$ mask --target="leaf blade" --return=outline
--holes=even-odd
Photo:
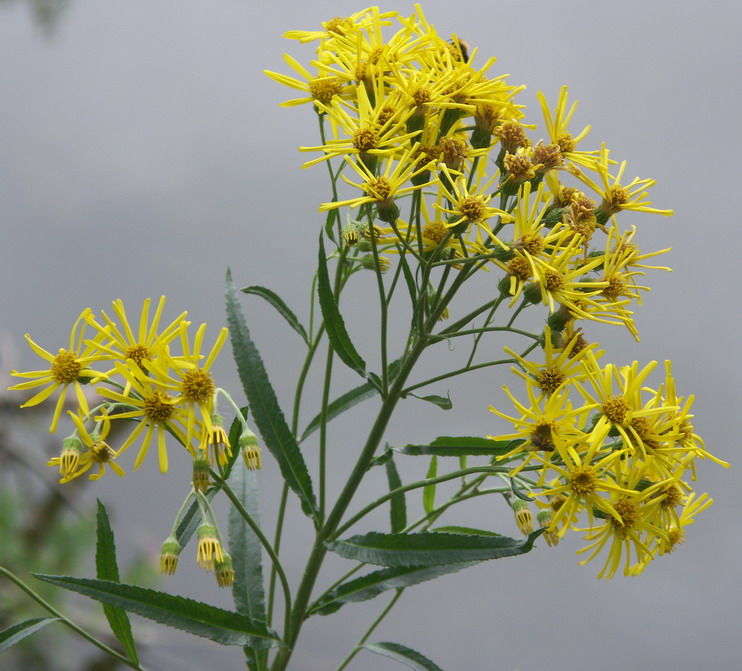
[[[118,583],[120,580],[116,554],[115,540],[105,506],[101,501],[97,499],[96,534],[97,538],[96,547],[96,578]],[[112,632],[116,637],[131,660],[138,664],[139,659],[128,616],[125,610],[107,603],[102,603],[103,610]]]
[[[230,271],[228,269],[226,280],[227,317],[234,356],[240,378],[256,423],[266,446],[275,458],[286,482],[302,501],[305,513],[311,516],[316,516],[317,507],[309,473],[296,440],[289,428],[270,382],[261,357],[252,339],[239,303]]]
[[[164,625],[179,629],[224,645],[245,645],[254,637],[261,639],[261,646],[276,646],[280,640],[277,633],[243,615],[187,598],[132,585],[102,580],[37,574],[33,573],[39,579],[103,602],[114,605]]]
[[[414,445],[410,444],[400,447],[393,448],[395,452],[407,455],[418,456],[440,456],[451,457],[474,456],[502,456],[517,446],[518,441],[497,441],[487,438],[467,436],[457,437],[442,436],[437,438],[428,445]]]
[[[321,310],[328,338],[334,350],[342,361],[352,369],[359,373],[363,377],[367,377],[366,366],[365,362],[353,345],[351,341],[331,287],[327,266],[327,262],[322,234],[320,235],[319,256],[317,283],[318,296]]]
[[[33,634],[52,622],[59,621],[59,618],[54,617],[52,618],[34,618],[21,622],[6,629],[0,632],[0,654],[25,638]]]
[[[372,644],[363,644],[364,648],[379,655],[384,656],[399,662],[417,671],[443,671],[440,667],[423,655],[412,649],[397,643],[389,642],[379,642]]]
[[[253,285],[241,289],[241,292],[258,296],[262,298],[270,304],[287,322],[291,328],[297,332],[309,347],[310,342],[305,329],[291,309],[286,304],[275,292],[265,287],[257,285]]]
[[[533,543],[544,530],[540,529],[523,539],[515,539],[504,536],[483,536],[452,533],[430,532],[407,534],[386,534],[375,532],[354,536],[346,540],[329,541],[325,544],[329,549],[344,558],[371,564],[385,566],[433,566],[494,559],[526,553],[533,547]]]
[[[407,519],[406,500],[404,492],[390,498],[390,523],[392,533],[400,533],[407,525]],[[390,458],[385,463],[387,478],[390,491],[400,488],[402,484],[396,465],[393,460],[393,456],[390,452]]]

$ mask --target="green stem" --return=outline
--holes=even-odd
[[[516,363],[515,359],[509,358],[508,359],[496,360],[462,368],[436,376],[410,386],[404,389],[403,394],[407,394],[419,388],[439,381],[482,368],[511,363]]]
[[[111,657],[128,666],[139,671],[144,671],[144,668],[140,664],[117,652],[102,642],[67,618],[44,599],[30,588],[19,578],[5,568],[0,566],[0,572],[7,577],[52,615],[58,618],[64,624],[95,646]]]
[[[288,619],[291,613],[291,597],[290,590],[287,579],[278,557],[270,543],[263,533],[259,526],[252,517],[229,485],[212,471],[212,475],[219,484],[238,512],[256,536],[266,551],[270,558],[281,582],[284,594],[285,604],[285,626],[288,627]]]
[[[397,588],[395,595],[380,614],[374,621],[360,640],[338,669],[337,671],[343,671],[361,649],[373,632],[391,610],[402,595],[405,588]]]

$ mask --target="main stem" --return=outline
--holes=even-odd
[[[306,612],[314,586],[327,550],[324,543],[333,536],[368,468],[381,441],[408,377],[425,347],[425,339],[420,339],[413,348],[386,396],[358,460],[325,523],[317,532],[316,538],[294,601],[288,630],[284,635],[285,647],[280,649],[271,667],[271,671],[284,671],[287,667],[304,621]]]

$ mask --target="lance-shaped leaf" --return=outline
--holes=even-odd
[[[437,578],[444,575],[457,572],[479,562],[468,562],[439,566],[405,566],[381,569],[340,585],[329,592],[313,608],[311,614],[327,615],[335,612],[347,603],[364,601],[369,600],[388,590],[408,587]]]
[[[257,426],[267,447],[278,463],[283,477],[289,486],[301,499],[305,513],[311,515],[316,512],[316,505],[310,477],[301,452],[280,408],[274,391],[271,385],[261,357],[251,337],[239,303],[230,271],[227,271],[226,283],[227,317],[234,356],[240,378]]]
[[[0,632],[0,653],[49,624],[59,620],[59,618],[33,618],[12,626]]]
[[[424,511],[429,515],[433,510],[435,506],[434,502],[435,500],[436,484],[429,484],[424,487],[422,499]],[[430,464],[426,477],[427,480],[432,479],[436,477],[437,473],[437,456],[432,456]]]
[[[390,499],[390,515],[391,529],[392,533],[400,533],[407,525],[406,501],[404,491]],[[403,486],[391,453],[390,452],[390,457],[385,463],[387,478],[390,492]]]
[[[440,667],[421,654],[403,645],[391,642],[380,642],[376,643],[363,645],[364,648],[377,654],[390,658],[403,664],[417,671],[443,671]]]
[[[266,300],[272,306],[276,309],[279,314],[285,318],[290,327],[298,333],[307,345],[309,345],[309,340],[306,331],[295,315],[280,297],[271,290],[261,286],[254,285],[241,289],[243,293],[256,295]]]
[[[96,578],[119,583],[120,579],[116,556],[115,539],[105,507],[102,502],[98,499],[97,507]],[[111,630],[123,647],[129,657],[133,662],[138,663],[138,656],[128,616],[125,610],[107,603],[102,603],[103,609]]]
[[[386,534],[375,532],[354,536],[346,540],[330,541],[326,543],[328,548],[344,558],[371,564],[386,566],[436,566],[466,562],[487,560],[522,554],[530,551],[536,538],[542,533],[544,529],[540,529],[524,539],[515,539],[504,536],[486,536],[431,532],[408,534]]]
[[[121,608],[170,627],[179,629],[224,645],[237,645],[244,646],[259,639],[261,646],[268,647],[280,644],[279,635],[260,622],[256,622],[241,614],[219,608],[194,600],[132,585],[94,579],[34,574],[37,578],[63,588]]]
[[[317,282],[318,296],[324,322],[328,337],[334,350],[343,362],[362,376],[367,377],[365,361],[358,353],[352,343],[346,329],[345,324],[337,305],[330,282],[324,245],[322,236],[320,236],[319,257]]]
[[[452,409],[453,405],[449,395],[445,397],[438,395],[428,395],[424,396],[418,395],[412,392],[409,392],[405,395],[429,402],[445,410]]]
[[[395,447],[394,450],[402,454],[418,456],[425,455],[458,457],[465,456],[502,456],[524,441],[498,441],[486,438],[465,436],[461,437],[453,437],[443,436],[437,438],[428,445],[406,445],[402,447]]]
[[[251,530],[235,507],[231,506],[228,513],[229,547],[235,573],[232,592],[237,612],[247,616],[254,621],[265,622],[264,580],[262,566],[262,547],[255,533]],[[257,478],[255,472],[242,467],[234,469],[230,479],[230,487],[257,525],[260,521],[257,494]],[[257,668],[256,646],[252,643],[245,647],[245,655],[252,668]]]

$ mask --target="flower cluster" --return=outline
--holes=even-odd
[[[671,215],[672,211],[653,208],[646,194],[654,179],[624,180],[625,162],[617,166],[605,146],[584,147],[590,126],[575,132],[569,128],[577,103],[569,104],[566,87],[561,90],[553,108],[539,92],[544,133],[535,143],[528,134],[537,125],[528,121],[516,95],[526,87],[508,84],[506,76],[490,74],[495,58],[475,66],[476,52],[456,36],[446,39],[438,34],[417,5],[409,18],[373,7],[349,17],[326,22],[322,31],[290,31],[286,38],[319,43],[309,69],[288,55],[284,58],[297,77],[267,71],[274,80],[305,94],[283,105],[311,103],[333,136],[317,146],[300,147],[303,152],[320,152],[305,167],[334,159],[343,161],[337,171],[355,194],[321,204],[320,211],[360,207],[361,216],[342,227],[343,244],[356,250],[345,257],[363,267],[385,272],[393,264],[384,251],[473,270],[497,268],[502,279],[499,289],[515,303],[518,299],[546,304],[561,329],[577,319],[625,325],[636,338],[632,305],[640,302],[647,259],[668,250],[644,253],[633,243],[634,229],[620,230],[615,216],[626,210]],[[399,217],[403,199],[410,199],[409,218]],[[604,234],[599,243],[596,230]]]
[[[381,273],[391,269],[395,254],[410,283],[409,263],[417,263],[430,289],[419,288],[424,312],[436,320],[448,315],[449,304],[441,298],[447,274],[489,270],[497,283],[492,313],[502,300],[517,310],[506,331],[522,309],[541,304],[546,308],[547,326],[542,337],[545,363],[526,360],[535,343],[520,354],[508,349],[526,386],[527,402],[505,389],[519,413],[512,417],[492,408],[494,413],[512,423],[515,432],[495,438],[513,442],[504,458],[523,461],[511,473],[529,483],[542,508],[538,518],[550,545],[587,515],[590,559],[608,545],[608,558],[600,576],[611,577],[625,556],[627,574],[638,574],[655,555],[670,552],[683,538],[683,527],[712,502],[705,494],[696,498],[686,480],[688,472],[695,478],[695,459],[712,458],[690,424],[693,397],[678,397],[668,361],[665,382],[655,390],[644,385],[656,363],[620,367],[598,364],[603,352],[582,333],[590,322],[622,325],[638,340],[633,314],[648,287],[641,282],[648,269],[670,270],[648,260],[669,250],[643,252],[634,241],[636,227],[621,227],[618,220],[624,211],[670,215],[674,212],[653,207],[647,192],[656,182],[647,178],[626,179],[626,162],[614,161],[604,143],[588,145],[589,127],[571,128],[576,106],[563,86],[553,104],[539,91],[539,118],[530,121],[516,95],[525,87],[509,84],[505,75],[491,74],[495,58],[475,66],[477,51],[456,36],[440,36],[417,4],[411,17],[372,8],[324,23],[321,31],[289,31],[287,38],[318,45],[308,68],[288,55],[284,59],[297,76],[266,72],[273,79],[304,94],[283,105],[311,104],[321,120],[322,144],[299,149],[320,154],[304,164],[308,167],[330,161],[335,197],[319,209],[335,216],[338,248],[346,262]],[[521,529],[533,524],[527,510],[519,503],[515,515]],[[342,226],[337,212],[358,207],[359,215]],[[352,191],[347,199],[338,194],[339,176]],[[433,268],[442,273],[440,289],[433,288]],[[525,477],[532,471],[540,471],[536,480]],[[406,201],[410,215],[401,215]]]
[[[134,463],[135,470],[141,465],[152,445],[156,444],[160,471],[168,471],[167,434],[173,436],[194,460],[194,474],[199,464],[224,466],[232,455],[230,443],[216,408],[217,395],[221,394],[232,404],[230,396],[215,385],[210,370],[228,335],[226,327],[221,330],[210,350],[204,347],[206,324],[201,324],[192,339],[185,311],[165,326],[160,324],[166,297],[161,297],[151,317],[149,298],[144,301],[138,324],[131,324],[121,300],[113,301],[111,316],[102,310],[98,317],[89,309],[83,310],[73,326],[68,346],[53,354],[26,336],[29,345],[49,366],[43,370],[11,373],[26,380],[10,388],[18,391],[37,390],[21,407],[35,406],[59,391],[50,428],[51,433],[56,431],[69,386],[74,388],[78,406],[75,412],[68,411],[76,430],[64,440],[61,454],[49,462],[60,469],[61,482],[68,482],[98,465],[98,470],[90,475],[91,480],[101,477],[109,466],[120,476],[125,473],[115,460],[133,445],[140,444]],[[106,440],[113,429],[128,430],[128,435],[116,450]],[[91,409],[85,386],[94,389],[102,401]],[[198,489],[206,489],[208,477],[193,481]],[[252,436],[241,414],[237,412],[245,436]],[[255,448],[249,453],[250,465],[256,467]]]
[[[697,499],[686,479],[688,472],[695,481],[695,460],[708,458],[724,466],[728,465],[706,452],[703,442],[694,432],[690,411],[694,397],[678,397],[669,360],[666,364],[665,381],[655,390],[645,384],[657,362],[652,362],[640,369],[637,361],[629,366],[600,365],[595,344],[579,349],[577,334],[566,345],[562,339],[555,348],[548,325],[545,331],[545,362],[540,365],[526,361],[511,351],[519,366],[515,371],[525,384],[527,401],[521,402],[507,387],[503,387],[519,413],[511,417],[491,406],[492,412],[514,425],[513,433],[490,437],[503,441],[512,441],[512,448],[500,458],[520,460],[512,475],[537,472],[537,479],[525,479],[543,513],[538,517],[553,541],[587,521],[587,546],[579,552],[590,552],[587,562],[607,547],[605,564],[598,577],[612,577],[624,560],[624,575],[636,575],[655,557],[672,551],[684,538],[683,528],[694,521],[695,516],[713,502],[705,493]]]

